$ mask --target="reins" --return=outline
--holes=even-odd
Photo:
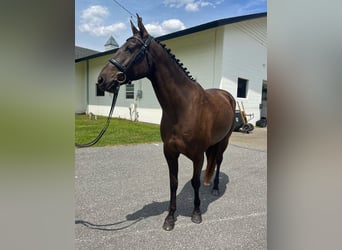
[[[90,142],[84,144],[76,143],[75,142],[75,146],[79,148],[88,147],[92,146],[98,142],[106,131],[110,123],[110,119],[112,115],[115,105],[117,98],[119,92],[120,84],[117,84],[114,91],[114,94],[112,102],[110,111],[108,116],[106,122],[105,126],[104,126],[96,138]]]

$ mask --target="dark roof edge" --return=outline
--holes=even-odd
[[[78,62],[87,60],[99,57],[110,54],[113,54],[119,49],[117,48],[110,50],[102,52],[101,52],[88,56],[76,59],[75,58],[75,62]]]
[[[228,18],[218,20],[207,23],[176,32],[161,36],[156,38],[157,39],[161,41],[170,39],[198,32],[217,27],[229,24],[258,18],[265,17],[267,16],[267,12],[262,12],[264,13],[259,13],[247,15]]]
[[[212,28],[243,21],[259,18],[265,17],[267,16],[267,12],[262,12],[264,13],[259,13],[247,15],[228,18],[218,20],[207,23],[176,32],[161,36],[157,37],[156,38],[156,39],[161,41],[170,39],[190,34],[206,30]],[[75,62],[78,62],[95,58],[110,54],[114,54],[118,48],[110,50],[91,55],[86,57],[75,59]]]

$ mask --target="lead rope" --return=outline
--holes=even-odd
[[[98,142],[106,131],[109,125],[110,121],[110,119],[112,115],[115,105],[119,91],[120,85],[121,84],[117,84],[117,85],[115,88],[114,94],[112,102],[110,111],[106,121],[106,123],[105,125],[97,137],[92,141],[88,143],[83,144],[77,143],[75,143],[75,146],[79,148],[88,147],[92,146]]]

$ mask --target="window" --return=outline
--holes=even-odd
[[[105,96],[105,92],[102,90],[96,85],[96,96]]]
[[[238,78],[237,87],[237,97],[244,98],[248,97],[247,96],[248,84],[248,80],[240,78]]]
[[[126,84],[126,99],[134,99],[134,85],[132,84]]]

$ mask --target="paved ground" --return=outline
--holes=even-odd
[[[190,217],[193,207],[193,192],[190,182],[192,171],[192,162],[183,156],[180,157],[179,184],[177,199],[177,221],[173,231],[167,232],[162,229],[162,225],[167,213],[169,198],[169,190],[168,169],[162,151],[162,144],[143,144],[131,146],[120,146],[76,149],[75,178],[75,249],[213,249],[266,249],[266,233],[267,151],[266,128],[256,128],[251,134],[233,133],[230,145],[225,153],[221,169],[220,184],[221,196],[215,197],[210,194],[211,189],[202,185],[200,191],[203,222],[199,225],[192,223]]]

